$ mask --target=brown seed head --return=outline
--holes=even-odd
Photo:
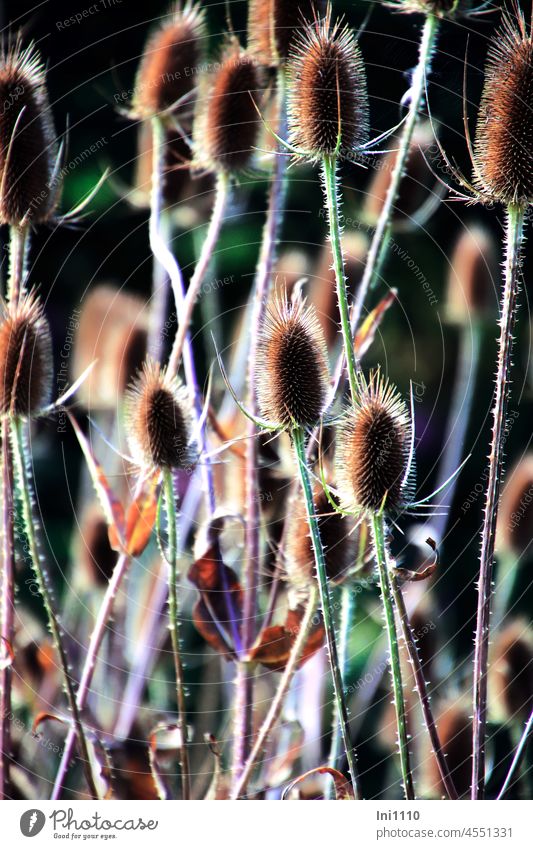
[[[131,451],[139,465],[157,468],[188,468],[195,463],[195,452],[191,444],[192,434],[192,414],[187,391],[176,379],[168,377],[158,364],[149,360],[126,394],[125,403],[125,424]]]
[[[331,26],[330,9],[325,18],[308,25],[296,36],[289,63],[289,93],[288,106],[290,142],[293,146],[306,153],[312,161],[337,152],[340,137],[339,156],[346,157],[367,142],[369,117],[365,69],[359,47],[351,30],[338,24]]]
[[[496,37],[492,39],[485,70],[485,82],[479,110],[474,150],[474,182],[477,188],[489,198],[507,205],[514,204],[525,206],[533,202],[533,107],[532,103],[533,81],[533,41],[527,34],[523,17],[518,17],[518,27],[506,16],[502,27]]]
[[[405,504],[409,496],[409,486],[408,481],[412,426],[408,410],[397,390],[378,373],[372,373],[367,384],[363,384],[358,403],[349,409],[337,429],[336,444],[336,474],[341,505],[351,512],[374,513],[380,511],[385,498],[385,508],[388,513],[395,513]]]
[[[443,751],[445,755],[450,773],[460,799],[469,798],[472,773],[472,760],[471,756],[472,742],[472,724],[469,714],[469,708],[461,698],[441,707],[435,717]],[[428,747],[423,759],[424,774],[424,784],[429,797],[437,798],[446,797],[446,792],[435,759],[434,753]]]
[[[322,332],[314,311],[299,298],[289,302],[286,296],[277,296],[269,305],[259,342],[256,373],[256,381],[259,404],[263,417],[283,428],[291,429],[297,426],[303,427],[315,425],[323,411],[327,393],[328,379],[327,351]]]
[[[0,325],[0,416],[10,415],[26,417],[35,414],[50,401],[52,370],[52,349],[50,329],[41,305],[35,294],[29,294],[21,299],[16,305],[2,303]]]
[[[527,454],[513,469],[506,482],[502,497],[498,516],[497,533],[499,545],[518,556],[522,556],[530,546],[533,534],[533,454]]]
[[[80,537],[80,560],[90,584],[95,583],[101,586],[106,586],[110,579],[118,557],[117,552],[112,549],[109,541],[108,526],[99,508],[97,507],[88,511],[82,523]]]
[[[233,39],[227,47],[216,70],[207,81],[207,93],[199,100],[194,132],[194,142],[200,164],[217,171],[236,173],[243,171],[251,165],[260,129],[260,122],[256,106],[261,94],[262,85],[259,67],[250,55],[242,51]]]
[[[170,17],[149,39],[144,51],[136,81],[133,108],[134,113],[143,118],[149,119],[173,107],[192,107],[194,88],[197,84],[196,78],[203,59],[205,39],[205,14],[196,3],[187,2],[183,9],[181,2],[175,5]]]
[[[533,644],[532,633],[525,621],[514,621],[497,634],[492,647],[490,669],[494,704],[499,706],[507,720],[514,722],[527,721],[533,707]]]
[[[275,65],[287,59],[291,45],[294,41],[295,35],[305,22],[311,22],[318,16],[322,16],[326,10],[326,0],[250,0],[248,19],[248,43],[250,51],[255,55],[260,62],[266,65]]]
[[[0,55],[0,224],[21,225],[31,221],[36,223],[48,220],[53,214],[59,198],[59,182],[54,173],[57,157],[57,145],[45,82],[45,72],[40,56],[32,44],[22,51],[18,40],[13,47]]]
[[[476,320],[493,317],[495,310],[498,274],[497,259],[493,240],[489,232],[479,226],[475,226],[465,229],[457,241],[452,255],[448,280],[447,299],[447,315],[449,320],[462,324],[469,323],[472,319]]]

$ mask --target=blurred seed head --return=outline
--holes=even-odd
[[[314,306],[329,349],[340,339],[339,331],[340,323],[335,272],[334,273],[331,246],[328,240],[321,252],[316,272],[312,277],[309,288],[309,300]],[[355,231],[347,231],[342,236],[342,246],[344,257],[348,291],[350,296],[354,295],[361,278],[368,247],[368,240],[362,233]]]
[[[118,557],[117,552],[112,549],[109,541],[108,526],[100,509],[96,506],[87,510],[81,524],[78,547],[78,557],[89,586],[96,586],[106,587],[111,577]]]
[[[149,38],[142,57],[136,80],[132,112],[142,118],[149,119],[158,115],[174,106],[181,111],[189,111],[194,101],[194,92],[203,58],[206,33],[204,12],[197,3],[186,2],[184,7],[180,2],[175,4],[168,20]]]
[[[400,185],[398,196],[395,202],[392,217],[393,224],[397,227],[409,228],[411,219],[428,199],[434,182],[431,172],[424,157],[434,143],[434,136],[430,123],[421,123],[415,128],[411,142],[406,171]],[[392,139],[390,152],[377,158],[374,171],[367,191],[364,196],[363,213],[364,219],[373,225],[379,218],[389,189],[392,172],[395,166],[398,154],[397,147],[398,139]]]
[[[506,15],[501,29],[491,41],[485,71],[485,82],[479,110],[474,149],[474,185],[487,196],[506,205],[513,204],[525,206],[533,202],[533,110],[531,106],[531,91],[533,87],[533,42],[527,31],[521,12],[516,24]]]
[[[514,620],[495,636],[491,650],[490,673],[489,671],[492,696],[491,703],[495,704],[507,721],[519,723],[528,719],[533,707],[533,634],[524,620]]]
[[[260,122],[256,105],[261,100],[262,82],[260,70],[253,57],[242,51],[237,41],[232,39],[228,44],[216,69],[205,81],[206,93],[199,98],[197,115],[195,120],[193,140],[198,164],[212,170],[230,173],[238,173],[251,167],[260,129]]]
[[[456,243],[451,257],[448,281],[446,311],[448,319],[459,324],[469,324],[472,320],[476,321],[493,317],[495,311],[497,286],[495,282],[499,277],[496,251],[492,235],[481,226],[476,225],[464,229]]]
[[[518,557],[523,556],[530,545],[533,537],[533,453],[524,456],[515,466],[507,478],[501,500],[497,526],[497,538],[499,546],[512,552]]]
[[[336,152],[340,134],[340,146],[339,155],[345,158],[362,146],[367,141],[369,116],[365,69],[359,47],[353,33],[347,26],[331,25],[331,14],[329,9],[324,18],[304,27],[303,31],[297,35],[290,55],[288,109],[290,142],[293,146],[306,153],[312,161]]]
[[[50,401],[53,364],[51,334],[42,306],[36,295],[32,293],[25,296],[15,304],[0,304],[0,415],[5,416],[11,414],[17,417],[28,417],[36,414]]]
[[[73,371],[76,380],[92,362],[97,361],[89,376],[78,391],[77,396],[89,409],[115,409],[132,378],[143,364],[146,354],[149,315],[144,299],[106,285],[99,285],[93,287],[83,302],[83,306],[74,323],[77,327]]]
[[[38,223],[48,220],[53,216],[59,197],[59,182],[55,174],[58,150],[46,86],[44,66],[40,56],[33,44],[23,50],[18,38],[13,46],[0,52],[0,156],[0,224],[23,225],[29,222]]]
[[[409,14],[413,13],[432,14],[438,17],[448,17],[452,18],[457,15],[463,16],[468,14],[471,4],[470,0],[390,0],[384,4],[391,7],[399,12]]]
[[[459,698],[442,705],[435,713],[435,719],[443,751],[445,755],[451,776],[460,799],[469,798],[472,774],[472,722],[470,716],[471,707],[465,700]],[[434,755],[428,746],[423,759],[423,784],[426,792],[430,797],[437,798],[446,797],[446,793]]]
[[[193,425],[192,410],[186,388],[180,384],[177,378],[168,377],[159,364],[149,360],[126,393],[125,404],[125,426],[131,452],[140,466],[154,468],[188,469],[196,462],[196,455],[192,443]]]
[[[256,372],[256,382],[259,405],[263,416],[271,422],[287,429],[314,425],[319,420],[325,405],[328,383],[327,351],[323,335],[314,310],[305,306],[305,302],[299,297],[289,301],[286,296],[275,297],[268,307],[259,342]]]
[[[363,383],[358,402],[345,413],[337,429],[336,442],[336,476],[341,505],[350,512],[376,513],[380,510],[385,499],[385,512],[395,514],[407,502],[409,495],[409,461],[412,425],[407,407],[395,387],[382,377],[379,372],[373,372],[367,382]]]
[[[262,64],[273,66],[286,60],[295,35],[305,22],[312,22],[315,18],[324,14],[326,9],[326,0],[250,0],[248,16],[248,45],[250,50]]]

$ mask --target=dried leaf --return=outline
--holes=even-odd
[[[284,625],[276,625],[268,627],[261,632],[255,645],[250,654],[251,659],[274,671],[283,671],[288,661],[306,610],[300,606],[293,610],[289,610]],[[321,648],[324,642],[325,634],[321,619],[313,626],[305,645],[298,665],[298,669],[314,654]]]
[[[308,771],[297,778],[288,785],[284,790],[282,796],[282,800],[285,800],[297,784],[314,775],[318,775],[326,774],[330,776],[334,782],[335,790],[336,800],[354,800],[355,798],[351,784],[342,773],[337,770],[327,766],[321,766]]]
[[[70,725],[71,724],[68,718],[55,714],[48,712],[42,711],[38,713],[33,722],[31,732],[34,736],[38,736],[38,729],[40,725],[44,722],[49,721],[53,721],[62,724]]]
[[[126,518],[125,545],[126,553],[133,557],[139,557],[143,552],[148,544],[155,524],[159,494],[160,473],[156,473],[148,482],[147,486],[129,507]]]
[[[397,298],[397,289],[391,289],[389,292],[368,315],[356,333],[354,341],[354,350],[357,358],[361,359],[371,346],[386,313]]]

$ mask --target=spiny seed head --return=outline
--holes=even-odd
[[[188,1],[184,8],[179,2],[175,5],[170,17],[149,39],[144,51],[136,81],[133,105],[133,112],[142,118],[148,119],[160,114],[174,106],[177,108],[192,105],[192,97],[196,84],[195,76],[202,62],[204,52],[205,26],[204,13],[197,4]]]
[[[327,351],[324,338],[314,310],[305,306],[305,302],[298,296],[290,302],[285,294],[275,297],[268,307],[259,343],[256,372],[256,382],[259,405],[264,417],[281,428],[307,427],[316,424],[322,414],[326,399],[328,379]]]
[[[17,417],[29,417],[39,412],[50,400],[52,376],[52,349],[50,329],[41,305],[34,293],[22,297],[17,304],[6,304],[2,302],[0,306],[0,415],[5,416],[11,414]]]
[[[378,373],[374,372],[368,382],[363,381],[358,401],[345,414],[337,429],[336,440],[336,475],[341,504],[349,512],[378,513],[384,504],[386,512],[394,514],[407,502],[409,495],[408,482],[412,425],[407,407],[395,388]]]
[[[362,146],[367,141],[369,117],[365,69],[358,44],[351,30],[338,24],[332,26],[330,8],[324,18],[304,27],[303,31],[296,36],[289,63],[289,89],[288,108],[290,141],[293,146],[302,151],[312,160],[336,153],[345,157]]]
[[[475,225],[464,230],[456,243],[451,260],[448,282],[446,311],[448,319],[459,324],[469,323],[473,319],[491,318],[495,311],[495,300],[497,288],[495,282],[498,278],[497,258],[493,239],[490,233],[482,227]]]
[[[248,44],[249,48],[259,61],[266,65],[275,65],[286,60],[296,33],[305,22],[312,22],[316,17],[324,14],[326,9],[326,0],[250,0],[248,18]]]
[[[324,552],[328,579],[335,584],[341,583],[347,576],[348,571],[354,568],[357,558],[359,543],[359,536],[354,530],[354,522],[349,517],[345,517],[334,510],[322,488],[317,487],[314,494],[314,511],[318,521],[320,535]],[[287,580],[293,590],[305,590],[315,579],[315,561],[307,517],[301,498],[294,500],[290,511],[289,528],[286,557]]]
[[[533,641],[531,631],[525,621],[516,620],[508,624],[495,638],[492,647],[490,668],[493,702],[508,721],[518,722],[527,720],[533,708]]]
[[[226,48],[218,67],[206,81],[207,94],[199,99],[194,131],[194,147],[200,164],[215,171],[234,173],[242,172],[251,165],[260,129],[260,124],[256,104],[260,96],[262,85],[260,70],[253,57],[242,51],[237,42],[232,39]]]
[[[55,174],[57,155],[57,145],[45,82],[44,68],[39,54],[32,44],[22,51],[19,40],[6,51],[2,50],[0,54],[0,224],[23,225],[30,221],[36,223],[46,221],[52,217],[59,198],[59,182]]]
[[[485,70],[485,81],[478,116],[474,149],[474,185],[488,198],[506,205],[513,204],[525,206],[533,202],[533,41],[527,33],[523,18],[520,14],[517,28],[506,15],[502,28],[492,40]]]
[[[126,394],[125,407],[125,424],[131,452],[139,465],[155,468],[188,469],[195,461],[195,452],[192,443],[192,413],[187,391],[176,378],[168,377],[158,364],[149,360]]]
[[[497,531],[498,545],[509,551],[513,552],[515,556],[522,557],[529,548],[533,535],[533,454],[529,453],[522,458],[513,469],[506,482],[502,497],[498,516]]]

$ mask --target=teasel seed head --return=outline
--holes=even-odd
[[[361,389],[358,401],[344,415],[337,429],[335,461],[338,490],[342,507],[350,512],[372,514],[379,512],[383,505],[387,514],[395,514],[408,503],[410,496],[409,472],[412,428],[409,412],[406,405],[394,386],[388,383],[378,372],[373,372],[367,382],[361,378]]]
[[[180,469],[190,468],[196,462],[196,453],[192,441],[193,426],[192,411],[186,388],[180,384],[177,378],[168,376],[158,363],[148,360],[126,394],[125,403],[125,424],[130,449],[135,459],[141,467]]]
[[[59,199],[59,181],[54,174],[58,155],[56,139],[46,86],[44,67],[39,54],[32,43],[24,50],[17,39],[13,46],[0,53],[0,170],[0,224],[22,226],[30,222],[38,223],[51,219]]]
[[[525,23],[520,13],[517,26],[505,15],[502,28],[492,40],[485,69],[485,81],[479,110],[474,148],[474,185],[487,199],[524,207],[533,202],[533,113],[531,109],[531,92],[533,88],[533,40],[527,34]]]
[[[205,81],[205,96],[199,97],[193,137],[194,148],[198,165],[214,171],[238,174],[251,166],[261,126],[256,104],[261,100],[262,80],[260,69],[252,56],[242,50],[235,39],[230,39],[217,68]]]
[[[435,717],[443,752],[445,755],[449,771],[460,799],[469,798],[472,772],[472,724],[469,705],[460,696],[459,699],[442,704],[436,712]],[[430,798],[446,798],[446,793],[433,751],[429,750],[429,744],[423,758],[423,782],[425,790]]]
[[[495,636],[492,647],[489,677],[493,697],[490,701],[496,705],[505,719],[512,722],[520,723],[527,720],[533,708],[533,640],[531,631],[524,620],[514,620]]]
[[[329,7],[325,17],[305,26],[302,32],[297,35],[290,55],[288,108],[289,128],[289,140],[293,146],[304,153],[312,161],[337,153],[344,158],[357,151],[368,139],[369,113],[365,69],[359,47],[353,33],[347,26],[331,25],[331,10]]]
[[[450,262],[448,282],[446,311],[448,319],[452,322],[465,325],[471,322],[492,318],[495,313],[497,290],[496,282],[499,276],[495,246],[491,234],[483,227],[475,225],[464,230],[455,245]]]
[[[17,303],[1,304],[0,333],[0,416],[30,417],[36,414],[50,401],[52,378],[52,347],[50,329],[40,302],[33,292],[20,299]]]
[[[501,499],[497,525],[497,536],[498,546],[513,553],[517,557],[521,557],[530,548],[533,535],[533,453],[524,456],[515,466],[507,478]]]
[[[253,54],[261,63],[271,66],[286,61],[295,35],[305,22],[311,23],[317,16],[322,16],[326,10],[326,0],[250,0],[248,18],[248,47]]]
[[[322,488],[317,485],[314,495],[314,506],[325,556],[328,579],[334,584],[340,584],[346,579],[350,570],[354,568],[357,562],[359,543],[359,533],[354,530],[354,521],[349,517],[345,517],[334,510]],[[289,518],[288,539],[286,549],[286,572],[289,589],[298,594],[304,594],[306,590],[315,579],[315,561],[306,512],[299,496],[289,506]]]
[[[326,400],[328,384],[328,370],[327,351],[324,338],[314,310],[305,306],[305,302],[298,296],[289,301],[285,295],[276,296],[268,306],[259,342],[256,371],[256,384],[259,404],[262,414],[266,419],[284,429],[316,425],[322,414]]]
[[[205,15],[197,3],[187,2],[184,6],[179,2],[174,5],[170,18],[149,38],[142,57],[136,80],[132,112],[143,119],[149,119],[157,116],[176,105],[176,110],[185,111],[193,105],[194,90],[197,84],[196,79],[203,60],[205,39]]]

